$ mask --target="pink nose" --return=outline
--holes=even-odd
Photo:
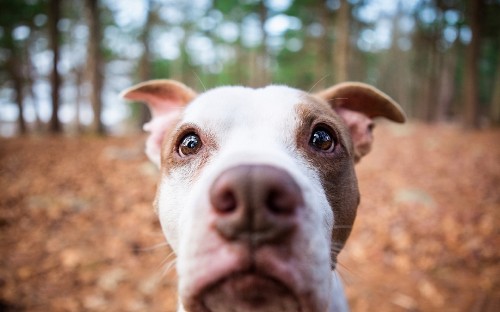
[[[216,229],[221,236],[230,241],[238,240],[257,245],[282,241],[296,228],[298,220],[297,215],[298,210],[305,205],[300,188],[291,176],[283,170],[272,166],[264,165],[243,165],[225,170],[215,181],[210,191],[210,198],[212,206],[217,215],[215,223]]]

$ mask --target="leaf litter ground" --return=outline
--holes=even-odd
[[[156,170],[143,155],[144,136],[124,138],[26,137],[0,140],[0,311],[175,311],[177,298],[176,289],[175,258],[164,241],[158,221],[151,205],[158,176]],[[377,130],[374,150],[357,167],[362,200],[352,235],[340,257],[339,275],[344,282],[352,311],[500,311],[500,130],[466,132],[452,125],[432,126],[414,123],[403,127],[382,124]]]

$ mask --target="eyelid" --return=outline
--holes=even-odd
[[[318,130],[323,130],[330,134],[330,137],[331,135],[333,141],[337,144],[339,144],[339,134],[336,129],[324,122],[318,122],[314,124],[311,129],[311,133],[313,133]]]
[[[202,137],[199,130],[195,125],[189,124],[184,124],[176,131],[174,148],[177,149],[180,145],[185,137],[191,133],[197,135],[200,139],[200,141]]]

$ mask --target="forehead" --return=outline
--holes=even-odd
[[[211,90],[199,96],[186,108],[182,121],[212,128],[222,128],[222,129],[258,126],[260,128],[267,124],[272,125],[280,125],[293,123],[296,118],[296,107],[304,100],[305,94],[301,91],[283,86],[270,86],[262,89],[256,89],[241,87],[222,87]]]

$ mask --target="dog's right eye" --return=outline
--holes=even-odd
[[[202,145],[201,138],[200,140],[199,136],[193,133],[188,133],[190,134],[185,135],[181,141],[178,151],[181,156],[187,156],[195,154],[198,152]]]
[[[317,127],[313,132],[310,139],[310,145],[314,147],[316,149],[320,151],[327,152],[331,152],[334,150],[335,146],[335,142],[334,137],[328,129],[321,127]]]

